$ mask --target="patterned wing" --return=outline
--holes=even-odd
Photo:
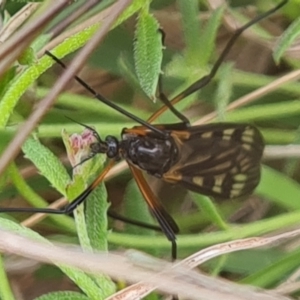
[[[260,165],[264,147],[263,139],[258,129],[248,124],[217,123],[207,125],[195,126],[183,131],[172,131],[171,135],[178,147],[179,153],[177,162],[172,166],[168,172],[163,175],[163,179],[172,183],[178,183],[190,190],[206,195],[224,199],[237,198],[251,193],[259,183],[260,179]]]

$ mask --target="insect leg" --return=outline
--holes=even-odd
[[[127,218],[119,214],[114,211],[110,210],[107,211],[108,216],[116,220],[118,220],[128,224],[136,225],[136,226],[140,227],[157,231],[161,232],[163,230],[158,226],[154,225]]]
[[[108,99],[101,94],[95,91],[94,89],[78,76],[74,76],[75,80],[94,96],[96,99],[129,118],[134,121],[146,127],[161,136],[165,136],[165,133],[154,126],[134,115],[128,111],[117,105],[113,102]],[[45,54],[52,58],[57,63],[64,68],[66,68],[65,64],[58,58],[55,55],[48,51],[45,51]]]
[[[288,2],[288,0],[284,0],[272,9],[256,17],[247,23],[236,30],[227,43],[224,49],[210,71],[209,74],[204,76],[195,82],[179,94],[169,101],[173,105],[177,103],[183,99],[188,96],[207,85],[214,77],[222,63],[230,51],[232,47],[243,32],[250,27],[255,24],[266,18],[278,10]],[[164,112],[170,107],[165,105],[153,114],[148,120],[149,123],[153,122],[156,119]]]
[[[168,108],[169,108],[172,113],[184,123],[187,127],[190,126],[190,122],[186,116],[185,116],[180,112],[173,106],[168,98],[163,91],[162,77],[162,73],[159,74],[158,85],[158,99]],[[165,36],[165,32],[161,29],[159,29],[160,34],[161,32],[162,38],[162,43],[164,46]]]
[[[103,171],[92,183],[89,187],[85,190],[70,203],[63,208],[59,209],[45,208],[16,208],[12,207],[0,208],[0,213],[5,212],[20,212],[37,213],[58,214],[69,214],[73,212],[76,207],[85,201],[88,196],[103,180],[106,175],[112,167],[114,164],[114,160],[111,160],[104,170]]]
[[[142,172],[138,169],[129,164],[132,173],[143,196],[152,212],[156,218],[160,226],[162,231],[165,235],[172,245],[172,258],[174,261],[177,257],[177,251],[176,234],[180,231],[177,225],[173,219],[163,207],[159,202],[143,176]]]
[[[188,127],[190,126],[190,122],[188,118],[178,111],[175,107],[167,97],[163,91],[162,84],[162,74],[161,76],[160,74],[158,83],[159,95],[159,99],[163,102],[164,106],[163,107],[169,108],[172,113],[176,116]]]

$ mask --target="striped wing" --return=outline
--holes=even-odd
[[[248,124],[217,123],[205,125],[195,126],[183,131],[172,131],[171,135],[178,147],[179,153],[179,159],[163,177],[167,182],[178,183],[190,190],[206,195],[224,199],[237,198],[251,193],[259,183],[260,179],[260,165],[264,147],[263,139],[259,131],[254,127]]]

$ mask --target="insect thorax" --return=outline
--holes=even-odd
[[[178,150],[172,137],[165,139],[153,137],[136,135],[125,133],[123,135],[123,139],[121,143],[121,152],[123,157],[130,163],[152,175],[160,178],[163,174],[169,170],[172,165],[178,161]]]

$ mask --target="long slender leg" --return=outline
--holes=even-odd
[[[159,74],[158,87],[158,99],[168,108],[169,108],[172,113],[183,122],[186,126],[190,126],[190,122],[187,117],[175,108],[175,106],[173,106],[168,98],[163,91],[162,78],[162,74]],[[161,33],[162,37],[162,44],[165,45],[165,32],[161,29],[158,31]]]
[[[143,176],[142,172],[138,169],[129,164],[129,166],[139,188],[149,207],[156,218],[161,228],[161,229],[172,245],[172,258],[174,261],[177,257],[177,251],[176,234],[180,231],[177,225],[173,219],[163,207],[159,202]]]
[[[142,222],[135,220],[130,219],[123,216],[111,210],[108,211],[108,216],[116,220],[118,220],[128,224],[136,225],[136,226],[140,227],[157,231],[161,232],[163,230],[158,226]]]
[[[204,76],[195,82],[190,86],[172,99],[171,99],[169,104],[174,105],[183,99],[191,94],[207,85],[214,77],[222,63],[230,51],[230,50],[242,33],[247,29],[256,23],[257,23],[266,18],[272,14],[286,4],[289,0],[285,0],[280,2],[277,6],[270,10],[256,17],[247,23],[236,30],[230,39],[227,43],[224,49],[215,63],[212,68],[209,74]],[[164,112],[169,108],[169,105],[165,105],[155,112],[148,120],[149,123],[153,122],[156,119]]]
[[[101,94],[95,91],[94,89],[78,76],[74,76],[75,80],[94,96],[96,99],[110,107],[115,110],[126,116],[132,120],[150,129],[158,134],[165,137],[165,133],[154,126],[134,115],[106,98]],[[55,55],[48,51],[46,51],[45,54],[52,58],[57,63],[64,68],[66,68],[65,64],[58,58]]]
[[[188,118],[178,111],[175,107],[167,97],[163,91],[162,84],[162,80],[161,75],[160,75],[158,87],[159,91],[159,99],[163,102],[164,106],[163,107],[169,108],[171,112],[179,118],[187,127],[190,126],[190,122]]]
[[[112,167],[116,161],[112,160],[109,163],[99,176],[91,183],[89,187],[85,190],[69,204],[63,208],[59,209],[45,208],[16,208],[12,207],[0,208],[0,213],[3,212],[20,212],[37,213],[58,214],[69,214],[73,212],[76,207],[85,201],[85,200],[88,196],[103,180],[106,175]]]

